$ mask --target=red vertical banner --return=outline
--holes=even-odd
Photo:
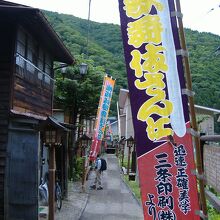
[[[183,51],[181,50],[176,17],[178,13],[175,10],[175,5],[174,0],[119,0],[119,6],[121,21],[121,28],[123,39],[131,106],[135,137],[137,154],[144,219],[174,220],[178,219],[197,220],[201,218],[195,213],[199,208],[197,183],[196,178],[192,173],[195,168],[195,164],[193,151],[192,138],[189,132],[190,126],[187,97],[184,92],[185,87],[184,72],[182,60]]]
[[[101,144],[103,137],[105,129],[111,102],[113,90],[115,82],[116,81],[107,75],[104,77],[103,84],[100,99],[97,114],[95,128],[92,142],[90,154],[90,160],[95,160],[96,157],[100,150]]]

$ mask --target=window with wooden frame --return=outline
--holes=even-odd
[[[50,77],[47,77],[53,75],[51,74],[52,72],[52,60],[48,53],[46,53],[45,56],[45,63],[44,61],[45,65],[45,69],[44,70],[46,74],[45,77],[45,81],[44,79],[45,83],[50,84]]]
[[[53,62],[51,57],[48,52],[45,51],[41,45],[39,45],[35,39],[21,27],[20,26],[17,33],[16,50],[16,73],[23,78],[25,78],[30,81],[34,83],[37,81],[43,82],[44,85],[52,85],[51,79]]]
[[[28,34],[27,37],[27,46],[26,44],[27,49],[27,53],[26,57],[29,62],[25,63],[27,64],[26,68],[27,66],[27,71],[28,71],[33,74],[35,73],[36,69],[38,53],[37,45],[33,38]]]
[[[21,58],[24,57],[25,57],[26,51],[25,53],[26,38],[25,33],[20,29],[19,28],[17,35],[16,56],[16,67],[17,65],[16,71],[19,75],[23,76],[24,74],[25,64],[25,60]]]

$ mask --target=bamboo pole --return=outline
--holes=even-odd
[[[194,139],[195,143],[196,155],[196,162],[197,168],[199,175],[202,175],[203,173],[202,163],[201,154],[200,140],[199,136],[195,136]],[[191,126],[193,130],[198,131],[198,129],[196,119],[195,109],[194,104],[194,100],[193,96],[188,96],[189,104],[191,119]],[[204,184],[204,180],[200,178],[198,180],[199,184],[200,194],[200,199],[202,210],[204,215],[207,216],[207,208],[205,195]],[[189,60],[187,56],[183,56],[184,65],[185,69],[185,76],[188,90],[192,91],[192,84],[191,73],[190,69]],[[182,49],[186,51],[187,50],[186,45],[184,31],[182,19],[181,17],[178,17],[179,31],[180,38]],[[180,0],[176,0],[176,7],[177,11],[181,13],[181,11]]]

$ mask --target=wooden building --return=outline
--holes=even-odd
[[[69,64],[73,63],[73,58],[40,10],[22,5],[4,1],[0,1],[0,27],[1,31],[0,38],[0,219],[9,220],[15,219],[32,220],[38,219],[38,182],[40,138],[39,123],[52,114],[53,95],[54,83],[53,62],[57,61]]]

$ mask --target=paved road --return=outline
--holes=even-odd
[[[79,182],[69,182],[68,187],[68,198],[64,198],[62,208],[59,212],[58,209],[55,213],[55,220],[79,220],[80,217],[84,208],[86,205],[88,198],[88,192],[84,193],[82,193],[82,188],[81,181],[77,181]],[[44,219],[40,219],[42,220],[46,220],[45,217]]]
[[[106,155],[107,165],[108,163],[108,169],[104,172],[102,176],[103,186],[104,190],[90,190],[88,202],[84,211],[80,219],[81,220],[143,220],[142,208],[141,208],[136,200],[123,181],[120,176],[120,170],[118,164],[117,158],[113,155]],[[91,184],[95,177],[93,172],[89,177],[88,184]]]

